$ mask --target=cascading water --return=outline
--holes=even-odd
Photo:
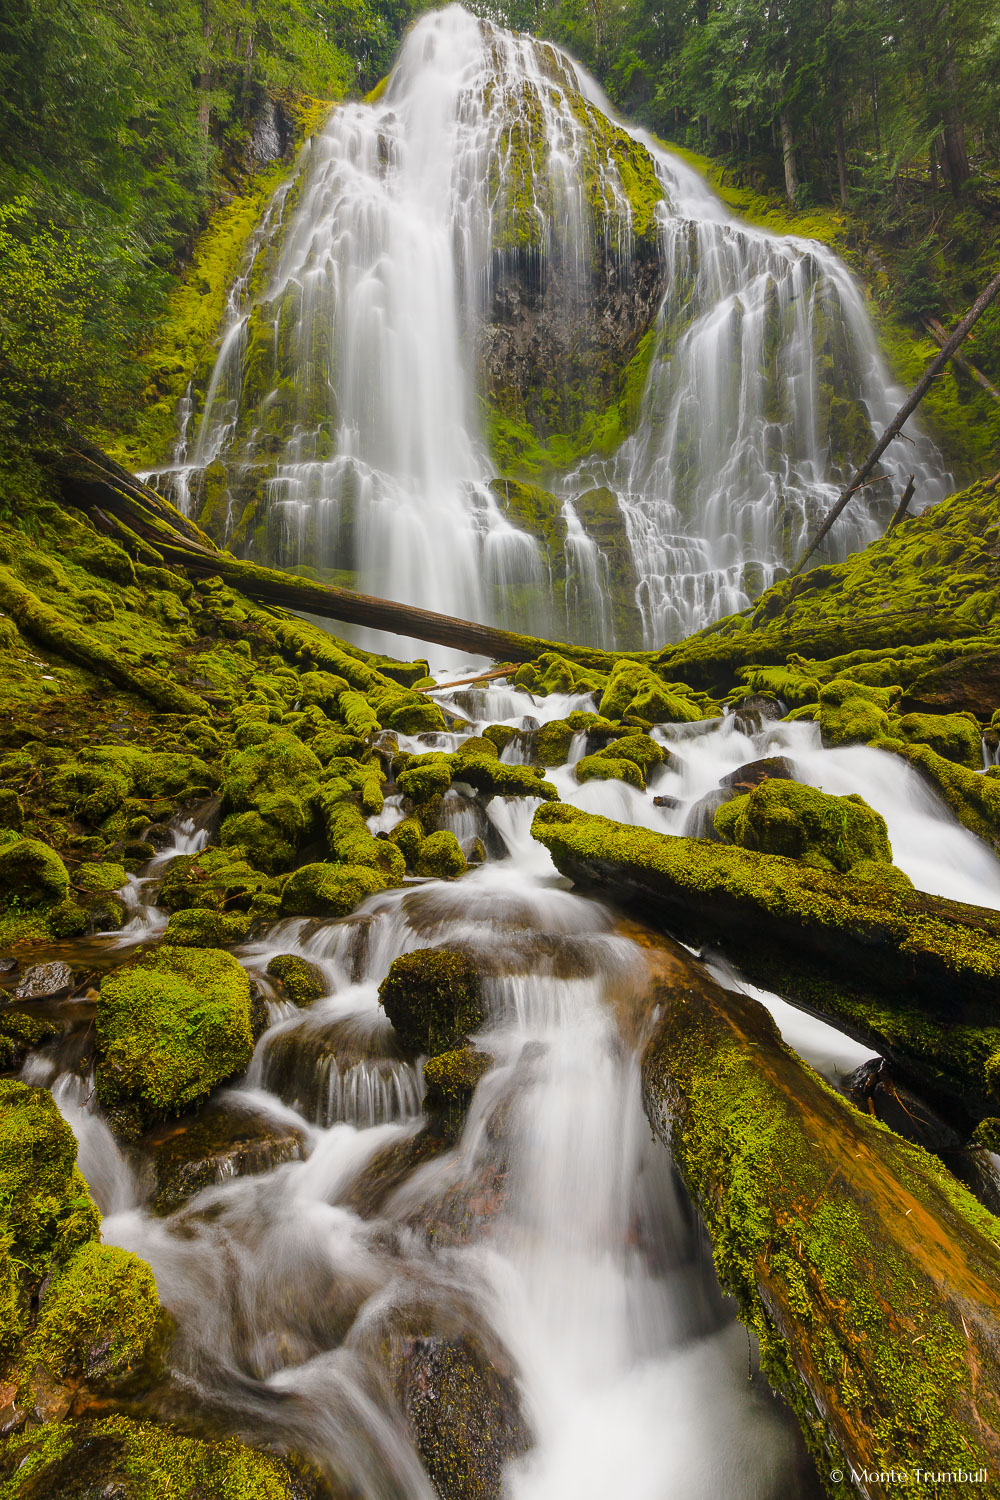
[[[79,1162],[104,1213],[103,1236],[147,1258],[178,1331],[171,1353],[175,1393],[214,1424],[308,1455],[358,1500],[434,1500],[433,1457],[424,1440],[440,1419],[448,1358],[460,1359],[492,1475],[487,1493],[513,1500],[603,1500],[612,1492],[647,1500],[803,1500],[813,1493],[797,1436],[759,1378],[747,1382],[747,1343],[718,1294],[704,1245],[672,1178],[668,1154],[651,1140],[638,1099],[643,959],[602,905],[567,891],[529,827],[537,799],[496,797],[484,804],[454,788],[442,809],[456,833],[497,853],[457,882],[417,881],[373,897],[347,919],[280,921],[237,955],[264,987],[271,956],[295,953],[321,970],[324,994],[307,1010],[276,1001],[244,1081],[215,1095],[205,1111],[230,1122],[203,1173],[183,1192],[160,1182],[160,1152],[184,1141],[183,1121],[123,1155],[103,1119],[80,1050],[92,1027],[92,997],[69,998],[70,1034],[28,1056],[23,1077],[47,1084],[80,1140]],[[548,771],[564,801],[661,832],[679,832],[729,771],[764,756],[784,755],[799,778],[836,793],[857,792],[886,818],[897,864],[923,889],[1000,908],[1000,863],[905,766],[874,748],[822,749],[813,724],[752,721],[744,710],[714,721],[654,729],[671,754],[643,792],[620,781],[576,783],[579,735],[566,765]],[[394,958],[415,948],[460,943],[485,975],[487,1018],[474,1043],[489,1059],[458,1139],[427,1156],[421,1143],[422,1070],[402,1054],[376,993]],[[450,736],[400,737],[400,749],[419,751],[502,722],[519,732],[504,754],[520,760],[532,726],[594,705],[587,695],[535,698],[507,686],[439,692],[439,701],[468,720]],[[835,1030],[750,986],[771,1009],[788,1041],[837,1085],[868,1053]],[[385,830],[405,814],[393,795],[371,826]],[[191,848],[203,838],[195,819],[177,823],[177,842]],[[99,940],[126,953],[137,939],[129,931]],[[155,901],[155,869],[144,900]]]
[[[881,361],[860,295],[842,264],[821,245],[739,225],[685,163],[644,134],[617,124],[595,82],[554,46],[504,31],[453,6],[414,25],[381,98],[339,107],[304,155],[297,181],[273,206],[234,294],[215,369],[197,416],[184,404],[182,444],[170,468],[154,476],[230,545],[286,564],[318,567],[367,591],[448,612],[613,644],[660,644],[746,603],[798,552],[809,529],[900,401]],[[945,493],[945,477],[934,447],[914,433],[915,446],[886,457],[885,480],[856,501],[831,544],[837,558],[875,536],[890,491],[913,469],[921,503]],[[498,477],[499,469],[549,485],[550,492]]]

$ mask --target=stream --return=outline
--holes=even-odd
[[[206,1110],[239,1119],[256,1145],[220,1162],[212,1181],[165,1216],[151,1211],[156,1182],[148,1151],[121,1151],[95,1105],[82,1057],[94,992],[64,1004],[70,1032],[27,1058],[24,1080],[48,1085],[79,1140],[79,1164],[104,1215],[103,1239],[135,1251],[153,1266],[161,1299],[177,1322],[170,1399],[257,1443],[294,1448],[318,1463],[347,1496],[431,1500],[437,1492],[411,1438],[438,1397],[441,1347],[462,1349],[478,1410],[465,1429],[490,1480],[482,1492],[523,1500],[694,1500],[813,1496],[815,1482],[791,1418],[760,1376],[747,1380],[756,1356],[715,1283],[708,1242],[640,1108],[638,1050],[651,1019],[636,1012],[644,968],[604,905],[573,893],[529,834],[535,799],[480,801],[460,788],[448,793],[444,819],[462,841],[483,840],[490,857],[456,883],[419,879],[369,899],[349,918],[284,920],[233,952],[269,995],[269,1021],[245,1078],[215,1096]],[[1000,908],[1000,865],[905,765],[874,749],[822,750],[815,725],[761,721],[744,711],[708,723],[663,726],[653,732],[674,754],[644,794],[618,781],[577,784],[571,762],[548,773],[565,800],[614,818],[675,833],[699,830],[724,775],[762,756],[787,756],[798,778],[835,793],[858,792],[887,819],[896,861],[924,890]],[[422,1070],[399,1054],[376,993],[394,958],[417,948],[453,942],[471,950],[486,980],[489,1020],[474,1042],[491,1058],[456,1142],[430,1158],[420,1150]],[[116,961],[163,934],[156,887],[168,858],[203,846],[212,832],[212,807],[175,820],[175,840],[130,887],[131,918],[120,933],[87,940],[85,963]],[[527,729],[594,704],[588,695],[542,698],[498,685],[437,694],[475,733],[491,722]],[[871,1052],[763,991],[750,989],[770,1007],[789,1043],[837,1084]],[[275,998],[264,970],[274,954],[304,956],[324,973],[327,993],[306,1011]],[[401,750],[453,749],[462,735],[399,736]],[[372,829],[386,829],[403,813],[392,794]]]

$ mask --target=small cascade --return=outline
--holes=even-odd
[[[750,602],[788,566],[901,400],[881,358],[861,294],[843,264],[823,245],[738,223],[685,162],[641,131],[619,122],[593,79],[555,46],[506,31],[453,5],[416,22],[378,99],[338,106],[262,219],[234,285],[209,386],[184,397],[172,462],[150,476],[228,548],[284,566],[317,569],[332,581],[460,616],[607,646],[660,645]],[[911,423],[907,448],[890,447],[881,480],[857,497],[825,554],[837,560],[879,534],[892,496],[914,472],[919,505],[934,502],[948,490],[941,456]]]

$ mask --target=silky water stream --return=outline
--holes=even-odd
[[[640,1109],[636,1009],[644,972],[637,947],[617,932],[609,910],[570,891],[529,833],[535,801],[495,799],[485,807],[461,788],[449,794],[444,813],[460,840],[482,839],[491,857],[456,883],[420,880],[370,899],[349,919],[284,921],[236,954],[262,985],[271,955],[296,952],[323,970],[327,994],[306,1011],[275,999],[246,1078],[214,1099],[209,1109],[260,1122],[257,1152],[221,1163],[213,1181],[166,1215],[154,1213],[150,1161],[118,1151],[65,1040],[28,1058],[24,1077],[49,1085],[80,1140],[80,1165],[104,1214],[104,1239],[133,1249],[153,1265],[162,1301],[176,1319],[171,1400],[256,1443],[296,1448],[324,1468],[344,1494],[369,1500],[434,1500],[434,1463],[413,1436],[444,1422],[454,1396],[441,1349],[460,1350],[474,1414],[464,1427],[490,1480],[482,1492],[522,1500],[694,1500],[813,1496],[815,1484],[789,1416],[758,1374],[748,1381],[748,1341],[714,1283],[708,1243]],[[674,753],[645,794],[618,782],[576,784],[572,763],[549,773],[565,800],[625,821],[676,833],[697,830],[723,775],[763,755],[786,755],[798,777],[832,792],[858,791],[886,817],[897,862],[922,888],[1000,908],[1000,865],[899,762],[872,749],[822,750],[814,726],[728,717],[708,724],[664,726],[654,732]],[[475,1044],[494,1061],[477,1088],[459,1139],[433,1157],[421,1149],[422,1070],[400,1054],[377,998],[378,985],[400,953],[454,941],[474,952],[484,973],[490,1019]],[[499,721],[522,729],[593,704],[587,697],[541,699],[498,686],[440,694],[441,702],[476,728]],[[792,1045],[837,1083],[869,1053],[836,1031],[758,990]],[[116,955],[158,934],[158,913],[138,904]],[[454,748],[461,735],[400,739],[404,749]],[[191,822],[179,825],[178,844],[205,837]],[[374,828],[403,815],[392,796]],[[156,869],[137,889],[154,897]]]

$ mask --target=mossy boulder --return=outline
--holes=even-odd
[[[753,790],[719,806],[714,815],[715,828],[724,839],[743,848],[797,859],[817,868],[849,873],[863,865],[891,865],[892,854],[884,819],[856,795],[834,796],[795,781],[773,778],[764,780]]]
[[[235,1438],[210,1443],[180,1436],[167,1427],[135,1422],[123,1416],[111,1416],[99,1421],[50,1424],[28,1429],[0,1443],[0,1482],[5,1500],[67,1500],[71,1497],[112,1496],[122,1500],[250,1500],[309,1500],[318,1492],[296,1475],[285,1461],[249,1448]]]
[[[93,1241],[77,1249],[46,1290],[36,1323],[21,1352],[22,1388],[29,1401],[32,1388],[46,1387],[50,1379],[60,1384],[83,1379],[91,1389],[115,1387],[132,1374],[147,1356],[162,1323],[154,1276],[149,1266],[127,1250]]]
[[[416,858],[420,846],[424,838],[424,833],[422,825],[418,818],[411,816],[401,820],[389,833],[389,840],[395,844],[400,849],[408,863],[412,865]]]
[[[417,804],[425,803],[433,797],[448,790],[451,784],[455,761],[453,756],[431,751],[428,755],[412,758],[397,779],[397,785],[401,794]]]
[[[160,886],[159,903],[171,911],[193,908],[227,912],[246,911],[258,894],[275,894],[277,883],[253,868],[244,857],[241,849],[227,849],[210,847],[197,854],[177,856],[168,863]]]
[[[621,780],[641,791],[645,789],[646,783],[643,769],[631,759],[619,759],[604,751],[582,757],[574,768],[577,781],[581,784],[591,780]]]
[[[325,789],[320,801],[320,809],[329,852],[332,858],[347,865],[368,867],[379,874],[385,886],[399,885],[405,877],[405,857],[391,840],[377,838],[369,831],[363,810],[349,797],[344,797],[336,787]]]
[[[535,759],[545,767],[564,765],[568,757],[575,733],[567,719],[551,721],[532,733],[532,752]]]
[[[983,762],[981,729],[973,717],[964,713],[948,714],[909,713],[894,722],[891,733],[905,742],[924,744],[945,759],[973,769],[981,769]]]
[[[666,682],[643,663],[622,659],[615,663],[600,701],[599,714],[617,722],[628,716],[650,723],[698,721],[705,716],[689,688],[683,684]]]
[[[310,795],[323,770],[318,757],[293,734],[276,728],[262,743],[250,746],[234,755],[227,765],[223,785],[223,803],[225,811],[239,811],[254,807],[262,796],[291,796],[301,799]]]
[[[469,1034],[481,1028],[486,1020],[478,971],[467,953],[457,948],[439,947],[421,949],[402,955],[394,961],[379,988],[379,999],[402,1046],[412,1053],[433,1056],[451,1050]]]
[[[171,914],[164,938],[164,943],[189,947],[219,948],[242,942],[247,938],[251,924],[250,916],[242,913],[229,914],[197,908],[189,908]]]
[[[328,983],[322,971],[315,965],[297,955],[281,954],[272,958],[267,965],[266,973],[278,982],[284,995],[295,1004],[306,1008],[327,993]]]
[[[441,830],[431,834],[422,841],[417,851],[415,861],[415,871],[418,875],[443,879],[453,879],[464,874],[468,868],[465,856],[454,833],[447,830]]]
[[[0,907],[34,908],[62,901],[67,897],[69,889],[69,875],[59,855],[47,845],[34,838],[22,838],[0,847]]]
[[[900,690],[896,688],[883,689],[846,678],[837,678],[820,688],[818,694],[820,728],[824,744],[830,747],[867,743],[889,732],[889,712],[899,698]]]
[[[127,872],[122,864],[105,862],[96,862],[81,865],[74,871],[73,885],[87,894],[104,894],[120,890],[127,883]]]
[[[219,949],[195,949],[164,945],[106,976],[102,981],[96,1019],[98,1050],[97,1088],[98,1098],[127,1135],[133,1123],[145,1124],[179,1114],[205,1099],[214,1087],[246,1069],[253,1050],[250,981],[233,956]]]
[[[24,812],[20,799],[15,791],[9,788],[0,788],[0,828],[19,832],[23,830],[24,822]]]
[[[388,882],[381,872],[367,865],[319,862],[303,866],[289,877],[281,894],[281,913],[286,916],[320,916],[333,918],[347,916],[368,897],[386,889]]]
[[[541,655],[536,662],[526,663],[519,667],[513,678],[515,685],[540,696],[547,696],[554,693],[571,694],[591,692],[598,693],[603,691],[607,682],[606,674],[585,667],[554,652],[548,652]]]
[[[493,1066],[494,1060],[490,1054],[478,1051],[469,1045],[433,1056],[423,1065],[425,1088],[424,1111],[438,1127],[451,1137],[458,1133],[478,1084]]]

